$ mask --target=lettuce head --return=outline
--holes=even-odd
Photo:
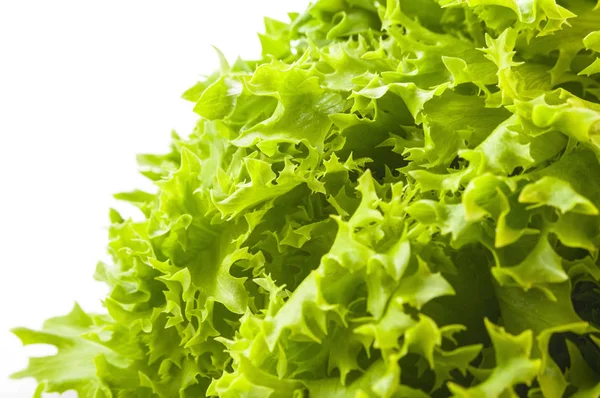
[[[113,262],[98,265],[95,277],[109,286],[105,314],[88,314],[76,305],[69,315],[49,319],[39,331],[20,328],[13,331],[26,344],[56,345],[57,355],[31,359],[28,368],[14,376],[38,379],[36,394],[74,390],[83,398],[140,397],[366,398],[371,397],[599,397],[600,388],[600,2],[584,0],[316,0],[303,14],[290,14],[289,23],[266,19],[261,60],[227,63],[183,94],[200,118],[188,138],[174,136],[170,153],[138,157],[142,173],[156,184],[156,194],[136,190],[115,196],[137,206],[145,217],[137,222],[111,210],[108,248]]]

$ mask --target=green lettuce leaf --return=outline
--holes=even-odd
[[[589,0],[318,0],[285,22],[266,18],[260,60],[228,62],[220,52],[221,68],[186,91],[182,98],[192,102],[199,121],[186,139],[174,133],[170,152],[138,156],[140,171],[158,188],[155,194],[134,189],[114,196],[139,208],[141,220],[126,219],[111,209],[108,250],[112,260],[98,264],[95,277],[109,286],[104,315],[88,314],[76,305],[69,315],[49,319],[40,331],[18,328],[13,331],[24,343],[55,345],[57,354],[31,360],[28,367],[13,377],[34,377],[39,385],[34,393],[76,391],[81,398],[144,397],[355,397],[597,397],[600,393],[600,94],[600,3]]]

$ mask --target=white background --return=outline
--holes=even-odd
[[[172,128],[185,135],[191,131],[197,117],[190,111],[193,105],[180,99],[180,95],[202,75],[216,68],[219,62],[210,45],[218,46],[232,62],[237,55],[255,59],[261,52],[256,32],[262,31],[262,16],[286,20],[286,11],[303,11],[309,0],[93,0],[0,0],[0,398],[30,398],[36,383],[32,380],[8,381],[8,375],[27,366],[27,354],[42,355],[53,351],[38,347],[23,348],[8,329],[18,326],[39,328],[46,317],[67,314],[76,300],[88,311],[100,311],[105,288],[93,279],[95,264],[105,256],[109,207],[119,206],[112,198],[113,193],[148,187],[148,183],[136,172],[135,153],[161,153],[167,150]]]

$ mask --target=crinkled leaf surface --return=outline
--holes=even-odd
[[[261,60],[228,62],[221,56],[221,69],[184,93],[201,119],[185,139],[174,133],[171,151],[164,155],[139,155],[140,171],[157,185],[156,194],[135,190],[115,195],[139,208],[144,217],[136,222],[111,209],[108,249],[113,261],[99,264],[95,277],[109,286],[105,315],[86,314],[78,305],[68,316],[48,319],[41,331],[14,329],[24,344],[49,344],[57,347],[57,355],[31,359],[28,367],[14,377],[34,377],[40,384],[35,394],[75,390],[81,398],[138,397],[384,397],[597,397],[600,392],[600,212],[600,3],[590,0],[317,0],[302,14],[291,14],[288,22],[265,19]]]

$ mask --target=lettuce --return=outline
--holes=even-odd
[[[34,377],[40,384],[35,394],[76,390],[80,397],[428,397],[600,397],[600,31],[600,3],[588,0],[318,0],[302,14],[291,14],[289,23],[266,19],[262,60],[229,64],[223,58],[220,70],[190,88],[182,97],[193,102],[200,121],[187,139],[174,135],[170,153],[138,157],[142,173],[158,186],[158,194],[134,191],[115,196],[137,206],[145,217],[141,222],[123,218],[116,210],[110,210],[110,264],[98,264],[96,278],[110,286],[105,315],[87,314],[77,305],[69,315],[49,319],[40,331],[19,328],[13,331],[26,344],[56,345],[57,355],[31,359],[29,367],[14,377]]]

